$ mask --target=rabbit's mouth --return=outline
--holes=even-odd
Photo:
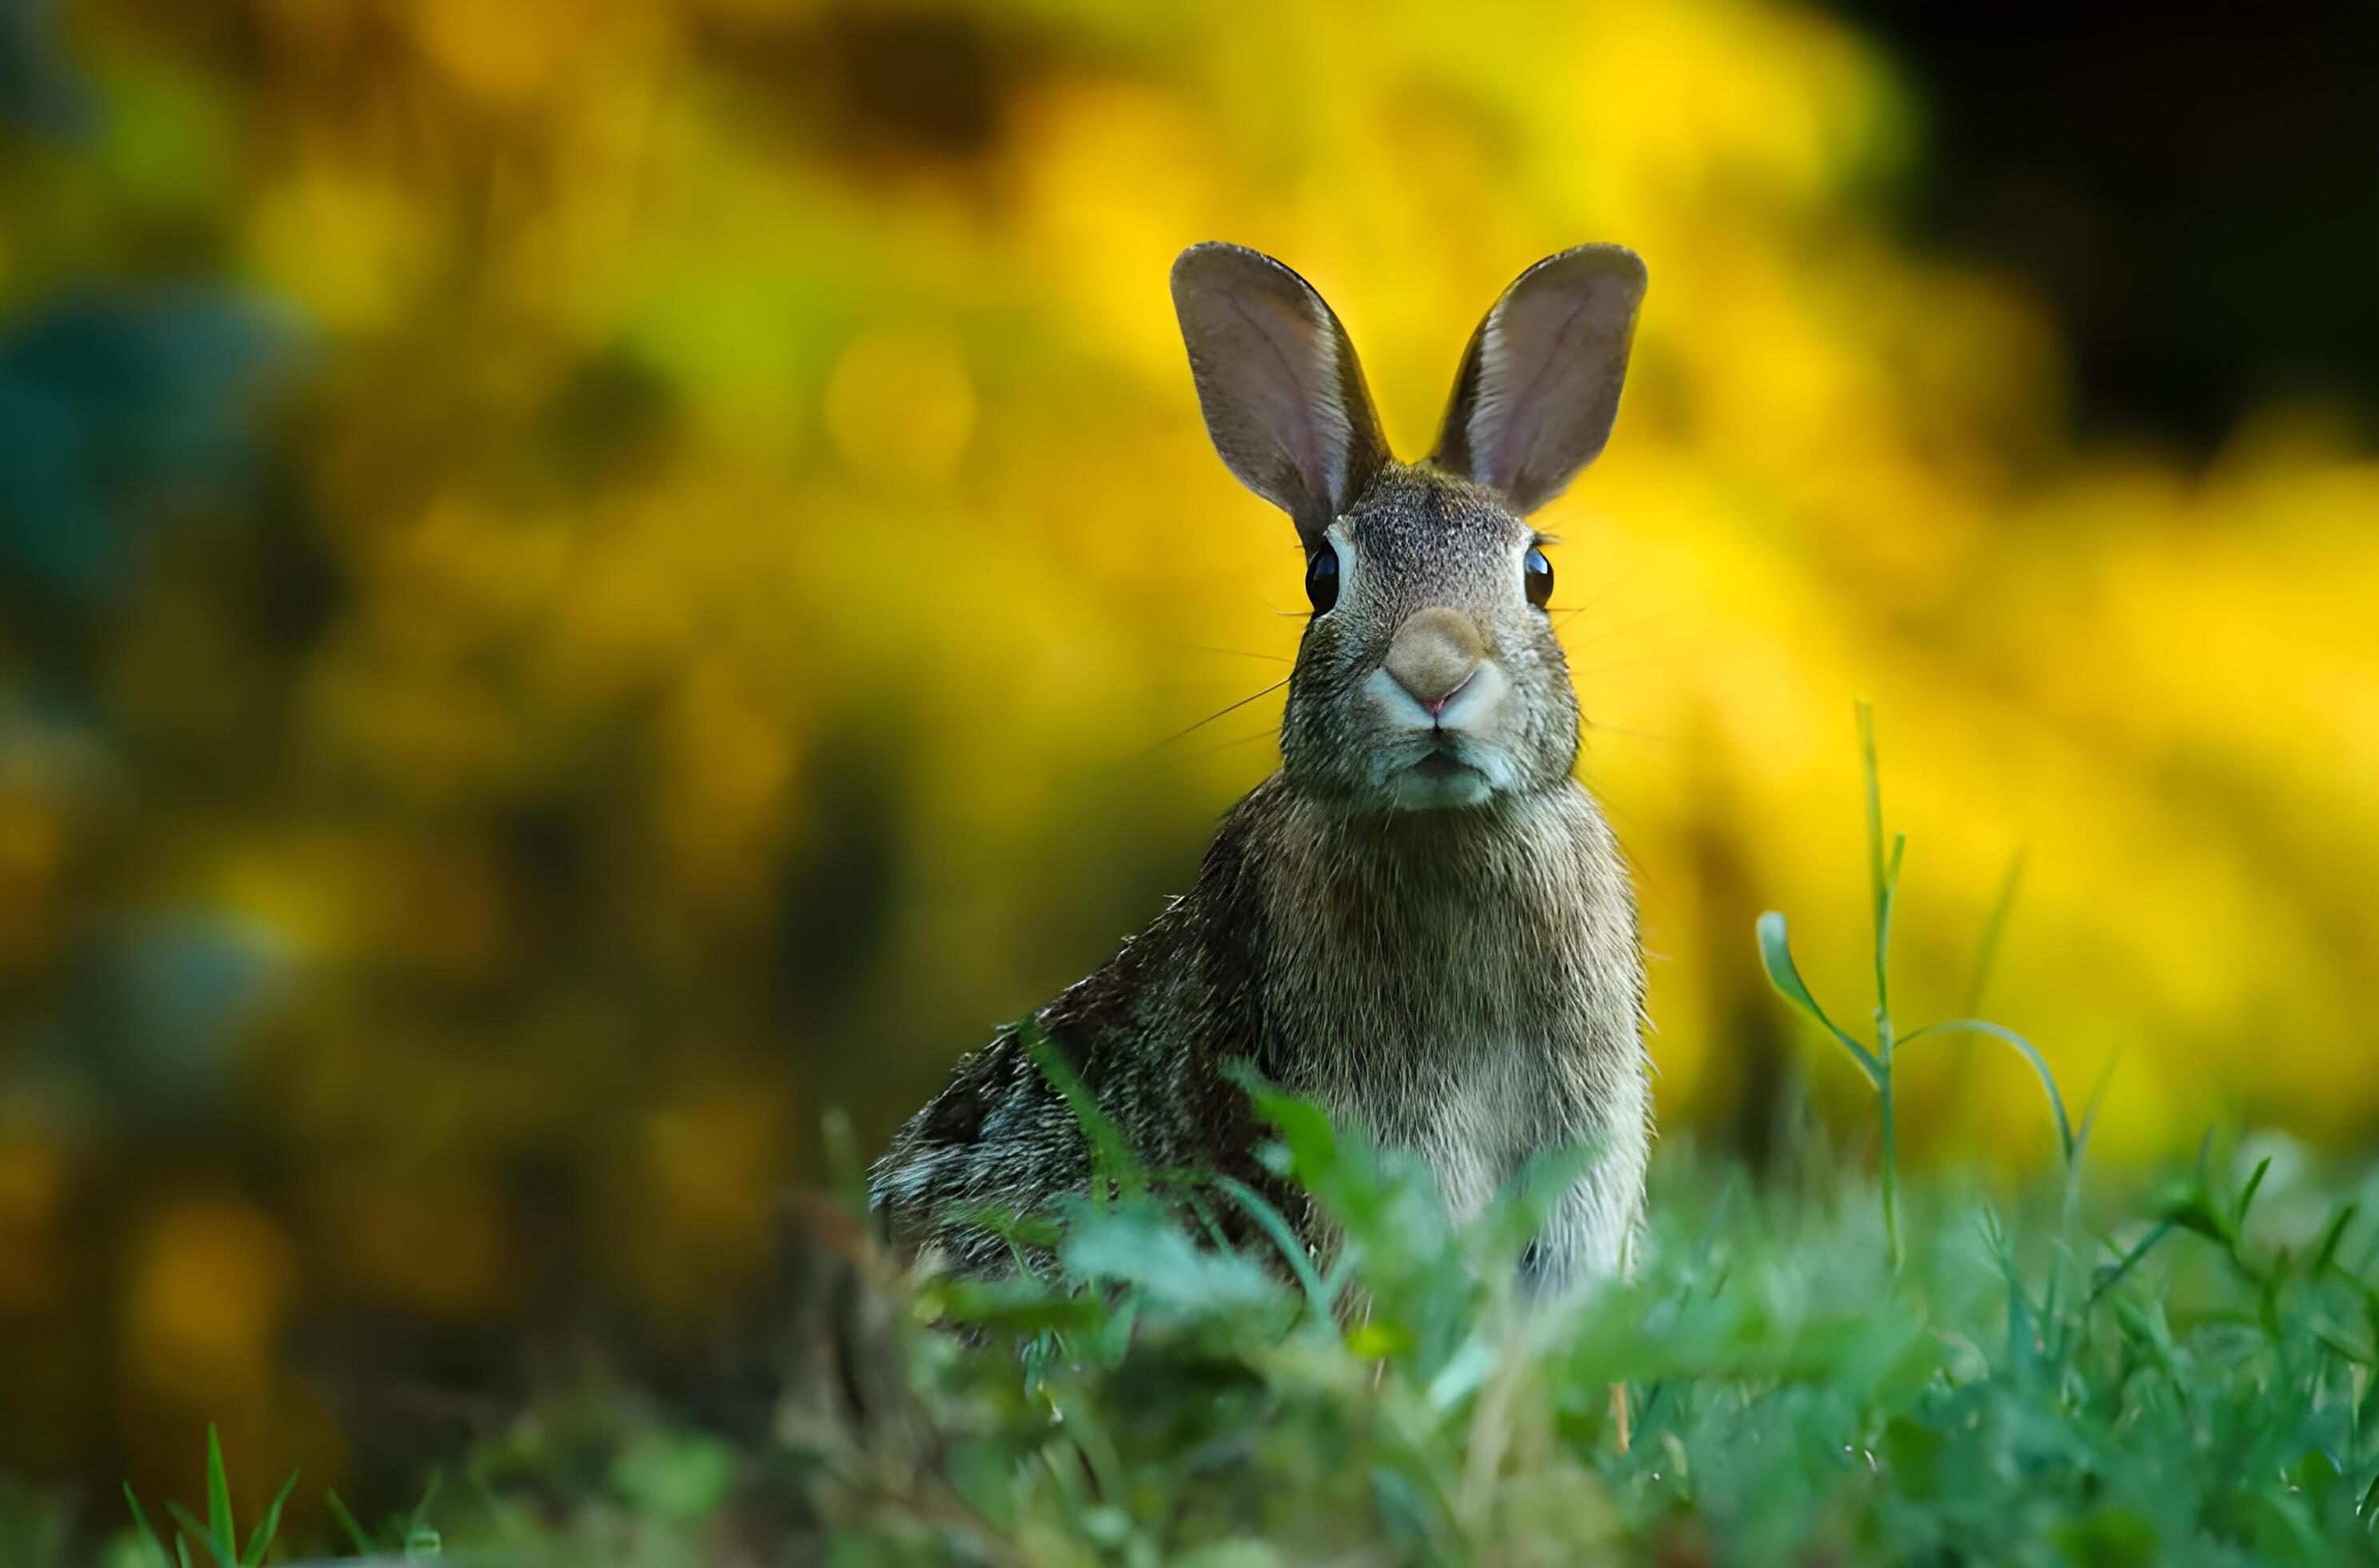
[[[1453,737],[1441,733],[1417,756],[1392,766],[1383,782],[1390,805],[1398,810],[1424,810],[1477,805],[1491,797],[1498,790],[1491,761],[1467,759]]]
[[[1470,675],[1432,702],[1415,697],[1409,685],[1385,668],[1373,670],[1365,681],[1364,695],[1375,725],[1366,770],[1375,800],[1397,811],[1479,805],[1513,786],[1515,769],[1505,746],[1510,681],[1493,660],[1479,661]]]
[[[1478,776],[1480,771],[1464,762],[1451,751],[1441,745],[1431,749],[1409,767],[1408,771],[1421,778],[1435,781],[1450,781],[1467,775]]]

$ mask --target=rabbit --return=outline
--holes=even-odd
[[[1547,608],[1553,573],[1526,517],[1559,494],[1603,448],[1615,418],[1647,272],[1636,254],[1617,245],[1581,245],[1532,265],[1497,300],[1467,346],[1436,450],[1412,465],[1391,456],[1349,338],[1321,296],[1286,265],[1250,248],[1208,242],[1180,254],[1170,281],[1196,392],[1214,446],[1235,476],[1290,516],[1304,549],[1311,610],[1292,670],[1280,734],[1281,767],[1228,811],[1191,887],[1102,966],[1034,1017],[1145,1165],[1217,1170],[1286,1197],[1255,1158],[1267,1135],[1227,1067],[1235,1061],[1428,1162],[1454,1221],[1468,1219],[1540,1150],[1586,1140],[1597,1152],[1521,1265],[1532,1287],[1557,1292],[1622,1270],[1640,1208],[1650,1133],[1642,955],[1631,877],[1602,812],[1575,777],[1580,711]],[[1079,1122],[1011,1031],[960,1063],[949,1084],[901,1128],[871,1173],[872,1202],[897,1251],[964,1273],[994,1276],[1014,1267],[1009,1244],[971,1222],[991,1208],[1032,1212],[1088,1186],[1092,1158]],[[1304,1206],[1288,1212],[1317,1252],[1331,1245],[1320,1218]]]

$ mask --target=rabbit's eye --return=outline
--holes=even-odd
[[[1530,546],[1524,558],[1524,588],[1528,601],[1540,609],[1549,604],[1554,580],[1552,568],[1549,560],[1538,547]]]
[[[1306,590],[1316,615],[1326,612],[1336,603],[1339,588],[1339,562],[1334,548],[1325,543],[1310,557],[1306,583]]]

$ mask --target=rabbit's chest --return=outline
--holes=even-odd
[[[1566,938],[1585,936],[1540,923],[1522,932],[1507,918],[1509,906],[1490,912],[1454,900],[1401,912],[1374,909],[1372,918],[1318,939],[1300,955],[1301,968],[1282,978],[1294,997],[1284,1010],[1285,1042],[1306,1086],[1338,1116],[1359,1118],[1387,1145],[1412,1149],[1429,1161],[1457,1219],[1476,1213],[1531,1153],[1571,1134],[1581,1119],[1597,1024],[1586,1014]],[[1576,922],[1585,915],[1568,908],[1558,918]]]
[[[1395,1116],[1395,1131],[1383,1135],[1395,1144],[1412,1149],[1431,1164],[1451,1215],[1459,1223],[1477,1215],[1534,1153],[1558,1139],[1559,1116],[1548,1116],[1549,1108],[1571,1099],[1570,1086],[1555,1069],[1554,1055],[1543,1041],[1508,1040],[1473,1042],[1461,1059],[1448,1063],[1421,1093],[1398,1105],[1379,1104],[1373,1115],[1383,1126]]]
[[[1600,823],[1580,797],[1485,843],[1424,845],[1439,857],[1367,855],[1363,845],[1343,843],[1330,872],[1276,883],[1269,935],[1268,1018],[1274,1068],[1341,1117],[1359,1118],[1387,1145],[1410,1149],[1429,1160],[1456,1216],[1473,1214],[1538,1151],[1641,1120],[1640,960],[1624,879]]]

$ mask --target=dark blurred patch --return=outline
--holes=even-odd
[[[995,35],[974,10],[880,7],[848,4],[780,18],[758,13],[705,16],[696,35],[718,68],[764,88],[768,101],[805,136],[859,163],[964,160],[991,151],[998,138],[1004,103],[1026,73],[1031,53],[1016,34]]]
[[[575,367],[546,410],[538,450],[549,452],[566,482],[579,494],[588,494],[644,472],[666,449],[676,412],[676,398],[667,379],[645,359],[623,348],[614,348],[586,359]]]
[[[787,1004],[806,1016],[839,1007],[856,988],[875,982],[870,960],[886,947],[906,836],[906,787],[911,772],[878,744],[846,735],[826,737],[811,761],[814,781],[807,802],[810,830],[805,843],[786,867],[781,879],[776,983]]]
[[[590,827],[584,814],[559,800],[541,800],[522,804],[501,819],[497,830],[519,874],[518,882],[534,903],[531,912],[537,928],[571,932],[583,923],[572,917],[590,906],[596,894]]]
[[[260,375],[286,345],[286,337],[260,311],[225,296],[202,295],[156,297],[91,296],[55,306],[0,338],[0,582],[54,597],[87,602],[102,597],[121,573],[128,528],[145,505],[219,493],[251,471],[257,452],[246,421]]]
[[[1841,0],[1837,7],[1878,36],[1911,77],[1932,127],[1922,176],[1909,187],[1915,236],[2023,275],[2054,305],[2072,349],[2078,417],[2092,433],[2143,426],[2204,451],[2258,404],[2304,395],[2342,401],[2379,435],[2379,7],[2362,5],[2246,12],[2233,8],[2020,4],[1977,6]]]
[[[835,78],[841,84],[842,113],[851,132],[896,150],[945,157],[962,156],[986,150],[996,128],[999,89],[997,63],[991,41],[974,16],[957,12],[886,13],[845,7],[827,14],[820,41]]]
[[[252,513],[256,521],[253,579],[246,606],[248,628],[273,653],[293,659],[312,648],[337,621],[352,598],[352,586],[323,542],[301,482],[282,464],[269,463],[257,478]]]
[[[54,0],[0,0],[0,122],[38,133],[62,135],[80,129],[89,120],[90,105],[66,67],[54,32]]]

